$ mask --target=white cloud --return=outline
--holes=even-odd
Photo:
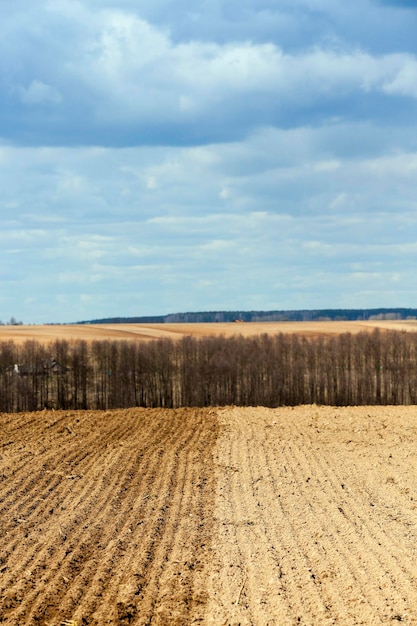
[[[300,109],[311,106],[321,99],[335,102],[359,93],[375,92],[386,95],[395,94],[417,97],[415,89],[417,58],[402,54],[375,56],[360,50],[335,51],[330,48],[318,48],[295,54],[284,53],[276,44],[235,43],[224,45],[195,42],[176,44],[165,34],[135,18],[124,19],[120,28],[105,27],[94,53],[81,60],[79,78],[97,101],[96,114],[101,121],[120,118],[136,120],[160,119],[166,122],[180,122],[182,114],[187,111],[192,119],[205,119],[223,109],[223,115],[244,109],[252,117],[257,114],[257,107],[249,100],[241,99],[256,96],[273,118],[273,111],[286,111],[287,105]]]
[[[59,104],[62,100],[62,96],[59,90],[38,80],[33,80],[27,88],[21,87],[17,88],[22,102],[27,105],[54,104]]]
[[[415,98],[417,98],[417,61],[416,57],[406,56],[404,55],[401,59],[401,64],[391,79],[388,78],[383,84],[382,88],[384,92],[391,95],[408,96]]]
[[[339,161],[335,160],[331,160],[329,161],[319,161],[314,165],[314,169],[318,172],[329,172],[327,173],[333,172],[337,170],[341,167],[341,163]]]
[[[150,176],[147,180],[146,184],[146,188],[150,190],[159,188],[158,187],[158,181],[156,177],[154,176]]]
[[[340,192],[329,204],[329,208],[334,210],[338,209],[337,210],[345,208],[348,204],[349,200],[349,195],[344,192]]]

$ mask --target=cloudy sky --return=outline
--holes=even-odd
[[[411,0],[81,0],[0,0],[0,319],[7,322],[12,316],[26,323],[71,322],[101,317],[161,314],[185,311],[417,306],[417,2]]]

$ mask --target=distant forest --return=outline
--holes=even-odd
[[[104,324],[133,323],[137,324],[144,323],[209,323],[232,322],[238,320],[246,322],[317,321],[349,321],[372,320],[378,319],[383,320],[404,320],[417,318],[417,308],[377,308],[373,309],[337,309],[262,311],[218,311],[178,313],[155,316],[123,317],[112,317],[76,322],[80,324]]]
[[[45,408],[62,409],[103,409],[133,407],[161,407],[239,405],[272,407],[313,403],[334,405],[417,404],[417,333],[376,330],[372,332],[347,333],[331,337],[305,338],[295,334],[261,335],[254,337],[208,337],[200,339],[185,337],[177,341],[162,339],[149,342],[110,341],[84,342],[56,341],[47,346],[31,341],[19,345],[12,342],[0,342],[0,412],[32,411]]]

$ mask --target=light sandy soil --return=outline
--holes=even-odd
[[[411,624],[417,624],[417,497],[415,489],[417,474],[417,408],[370,407],[360,408],[299,407],[279,409],[236,409],[222,411],[220,419],[223,431],[215,450],[216,484],[215,519],[208,603],[206,617],[209,624],[258,625],[389,624],[396,620]]]
[[[138,624],[277,625],[370,624],[417,623],[417,407],[380,407],[338,408],[309,406],[293,408],[240,408],[160,410],[135,409],[101,412],[48,412],[0,416],[0,624],[57,626],[70,619],[79,624]]]
[[[235,323],[178,324],[106,324],[92,325],[40,325],[0,326],[0,341],[12,340],[17,343],[22,343],[28,340],[34,340],[44,343],[48,343],[56,339],[93,341],[98,340],[150,340],[162,338],[178,339],[184,336],[204,337],[211,335],[223,335],[227,337],[236,335],[251,336],[263,334],[295,333],[306,336],[335,335],[346,332],[356,333],[364,331],[371,331],[375,328],[413,332],[417,332],[417,320],[410,321],[320,322],[289,322]]]

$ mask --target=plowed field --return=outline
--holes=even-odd
[[[0,415],[0,622],[9,625],[117,624],[306,625],[338,624],[343,625],[417,623],[417,407],[338,408],[309,406],[283,409],[245,408],[64,412]]]

